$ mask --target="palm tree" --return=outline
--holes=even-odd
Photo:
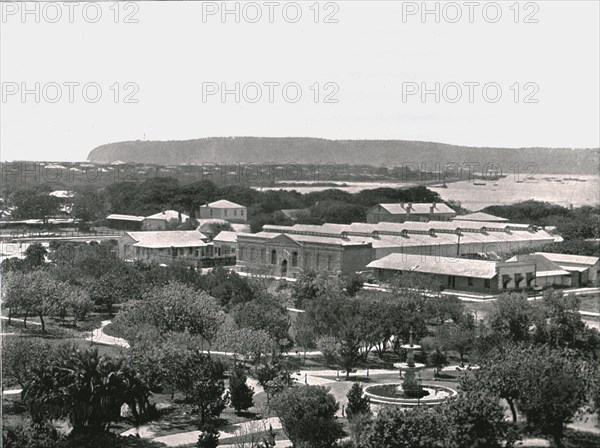
[[[96,349],[82,350],[72,344],[59,347],[48,363],[33,370],[31,379],[27,383],[23,391],[23,400],[28,406],[32,417],[35,421],[68,417],[74,431],[94,429],[107,430],[111,423],[119,419],[122,404],[129,404],[136,419],[148,409],[149,390],[134,370],[128,367],[122,358],[113,358],[99,355]]]

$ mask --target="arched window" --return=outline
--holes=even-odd
[[[277,264],[277,253],[275,249],[273,249],[271,253],[271,264],[273,264],[273,265]]]
[[[255,252],[255,248],[253,245],[250,250],[250,261],[254,262],[255,260],[256,253]]]
[[[239,250],[239,256],[240,260],[243,260],[244,258],[244,248],[242,245]]]
[[[261,262],[263,262],[263,264],[266,260],[266,250],[263,248],[261,248]]]
[[[292,254],[292,266],[295,267],[297,266],[298,260],[298,254],[295,250]]]

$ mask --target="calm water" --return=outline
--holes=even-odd
[[[466,208],[470,210],[479,210],[491,205],[508,204],[532,199],[549,202],[568,207],[572,204],[575,207],[586,205],[600,205],[600,176],[559,175],[555,174],[550,175],[538,174],[532,181],[518,182],[512,175],[495,181],[477,180],[476,183],[482,183],[486,185],[476,185],[471,181],[464,181],[447,184],[447,188],[443,188],[428,186],[432,190],[438,192],[444,200],[451,200],[458,201]],[[305,193],[335,188],[352,193],[380,187],[403,188],[414,186],[415,183],[340,182],[338,187],[328,186],[313,186],[311,181],[305,181],[302,186],[292,185],[288,186],[282,183],[274,187],[263,188],[263,190],[295,190],[301,193]],[[578,180],[564,180],[569,178]]]
[[[446,200],[453,200],[461,202],[462,206],[471,210],[478,210],[491,205],[509,204],[532,199],[549,202],[568,207],[572,204],[575,207],[586,205],[600,205],[600,178],[595,176],[543,175],[537,175],[534,180],[519,183],[511,176],[495,181],[475,181],[486,185],[476,185],[472,182],[467,181],[448,184],[446,188],[430,188],[437,192]],[[567,178],[578,179],[578,181],[572,180],[563,180]]]

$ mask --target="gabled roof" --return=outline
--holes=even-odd
[[[456,216],[452,221],[470,221],[491,222],[508,222],[508,219],[500,217],[495,216],[487,213],[482,212],[473,213],[469,214]]]
[[[518,255],[508,260],[509,262],[513,261],[533,263],[536,265],[536,276],[541,277],[546,276],[565,275],[569,275],[569,272],[565,271],[561,266],[554,262],[550,260],[541,254],[537,253],[529,254]]]
[[[127,232],[128,235],[137,242],[133,245],[136,247],[155,248],[186,247],[201,247],[207,245],[206,241],[209,240],[207,236],[195,230],[188,231],[163,231]]]
[[[599,257],[585,256],[555,253],[537,252],[534,254],[539,254],[552,261],[560,265],[564,263],[565,264],[577,264],[589,266],[592,266],[599,262]]]
[[[226,242],[233,243],[237,242],[237,233],[232,231],[221,231],[213,240],[213,241],[222,242]]]
[[[244,206],[238,204],[227,200],[222,199],[208,204],[201,207],[220,208],[243,208]]]
[[[369,263],[367,267],[372,268],[401,271],[406,271],[477,278],[490,279],[496,275],[496,263],[492,261],[457,258],[403,254],[391,254],[387,256]]]
[[[112,220],[129,221],[140,222],[144,220],[146,218],[143,216],[130,215],[118,214],[110,214],[106,219]]]
[[[153,219],[169,221],[174,219],[177,220],[179,219],[179,212],[174,210],[165,210],[167,211],[160,212],[153,215],[147,216],[146,219]],[[187,219],[189,219],[189,216],[182,213],[181,214],[181,218],[184,223]]]
[[[407,203],[382,203],[375,207],[381,207],[391,214],[407,214],[410,206],[410,214],[430,214],[432,211],[432,207],[435,206],[433,209],[433,214],[455,214],[456,212],[444,203]]]

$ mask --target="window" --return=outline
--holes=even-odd
[[[472,277],[469,277],[467,278],[468,286],[472,286],[474,285],[474,281]]]
[[[533,273],[529,272],[530,273],[526,273],[526,280],[527,286],[532,287],[535,280],[535,277]]]
[[[210,209],[210,216],[213,216],[213,209]]]
[[[225,208],[224,212],[224,216],[227,216],[227,211]]]
[[[277,265],[277,254],[275,249],[273,249],[271,253],[271,264],[275,265],[276,263]]]
[[[239,252],[240,256],[239,254],[240,260],[243,260],[244,258],[244,247],[242,247],[244,246],[240,247]]]
[[[264,248],[261,248],[261,262],[263,262],[263,264],[266,260],[266,252]]]
[[[327,259],[327,269],[330,270],[332,269],[332,257],[330,254]]]
[[[295,250],[292,254],[292,266],[295,267],[297,266],[298,260],[298,254]]]
[[[484,279],[484,287],[489,289],[490,287],[491,289],[491,283],[490,279]]]
[[[512,279],[510,275],[506,274],[503,274],[502,277],[502,281],[503,289],[507,289],[508,284],[510,283]]]
[[[255,261],[255,248],[253,245],[250,250],[250,261]]]
[[[238,211],[234,210],[234,216],[237,216],[237,212]]]
[[[514,275],[515,287],[517,288],[521,287],[520,286],[521,281],[524,279],[523,275],[519,273],[517,273]]]
[[[244,216],[244,210],[243,209],[241,210],[240,211],[241,216]]]

